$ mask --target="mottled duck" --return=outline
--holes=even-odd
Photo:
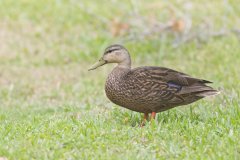
[[[102,58],[88,70],[92,70],[109,63],[117,63],[117,65],[108,76],[105,86],[105,91],[108,98],[114,103],[118,105],[136,112],[144,113],[144,120],[148,119],[149,114],[151,114],[151,118],[155,120],[156,113],[164,111],[173,108],[177,106],[186,105],[208,96],[214,95],[219,92],[206,84],[212,82],[205,80],[191,77],[190,75],[167,68],[163,67],[149,66],[145,66],[131,69],[131,59],[129,53],[127,49],[120,45],[115,45],[110,46],[106,48]]]

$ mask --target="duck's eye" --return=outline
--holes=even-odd
[[[116,49],[111,49],[106,52],[106,54],[110,53],[114,51],[118,50],[120,49],[114,48]]]

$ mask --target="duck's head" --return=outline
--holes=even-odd
[[[114,44],[116,45],[112,45],[106,48],[103,55],[98,62],[97,62],[88,70],[93,70],[108,63],[117,63],[119,67],[131,68],[131,61],[130,56],[127,49],[120,45]]]

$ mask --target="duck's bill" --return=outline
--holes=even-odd
[[[93,66],[88,69],[89,71],[92,70],[93,70],[107,63],[107,61],[106,61],[101,58],[98,62],[96,62]]]

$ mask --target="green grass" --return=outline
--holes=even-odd
[[[230,29],[239,27],[239,20],[240,8],[237,0],[227,3],[223,1],[214,1],[194,2],[180,1],[176,2],[158,1],[145,2],[131,1],[120,2],[98,1],[51,1],[9,0],[0,2],[0,157],[11,159],[164,159],[239,159],[240,155],[240,90],[240,76],[239,72],[240,64],[240,40],[233,34],[219,38],[210,38],[208,43],[197,46],[194,42],[184,44],[176,48],[172,47],[170,38],[161,41],[155,37],[149,37],[143,40],[127,41],[125,36],[113,37],[110,32],[111,22],[117,17],[127,22],[134,11],[146,18],[153,15],[163,22],[170,17],[164,7],[171,6],[193,17],[193,26],[197,25],[206,18],[213,23],[216,29],[223,27]],[[221,94],[213,98],[209,98],[190,105],[176,108],[159,114],[156,121],[148,124],[143,128],[138,127],[141,120],[140,114],[119,107],[111,103],[104,94],[104,81],[114,65],[108,65],[88,73],[87,68],[99,58],[106,46],[123,41],[131,53],[134,66],[147,65],[155,65],[169,67],[197,77],[214,81],[213,87],[221,90]],[[188,10],[183,9],[186,5],[195,7]],[[141,30],[136,29],[137,34],[141,34]]]

